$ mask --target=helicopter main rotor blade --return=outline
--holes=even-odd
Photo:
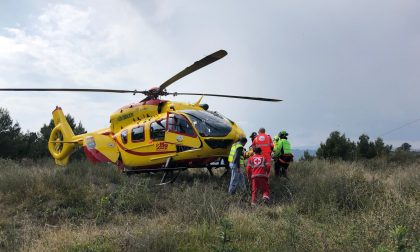
[[[140,93],[145,95],[146,91],[128,90],[110,89],[95,89],[75,88],[0,88],[0,91],[23,91],[50,92],[93,92],[114,93],[130,93],[135,94]]]
[[[231,98],[242,99],[253,100],[264,101],[275,102],[279,102],[283,100],[269,98],[257,97],[242,96],[226,95],[214,94],[196,93],[181,93],[175,92],[173,93],[167,93],[175,96],[180,95],[192,95],[209,96],[220,97]]]
[[[200,69],[218,60],[219,60],[227,55],[227,52],[224,50],[220,50],[218,51],[213,53],[196,62],[175,75],[160,85],[159,90],[162,91],[166,89],[167,87],[176,81],[194,72],[195,71]]]

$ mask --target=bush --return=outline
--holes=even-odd
[[[345,134],[341,134],[337,131],[333,131],[327,139],[325,143],[321,143],[321,144],[316,153],[318,158],[329,159],[353,160],[355,156],[356,146],[350,139],[346,138]]]
[[[391,154],[389,158],[389,161],[397,164],[407,164],[412,163],[417,160],[419,160],[420,156],[418,153],[407,151],[397,150]]]

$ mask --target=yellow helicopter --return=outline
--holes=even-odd
[[[49,139],[48,148],[57,165],[68,165],[70,155],[79,147],[82,147],[87,158],[94,163],[109,162],[116,164],[120,169],[128,174],[142,172],[152,172],[163,171],[162,184],[166,179],[166,175],[174,171],[179,171],[189,168],[207,168],[212,175],[211,168],[228,167],[227,157],[232,144],[245,135],[242,129],[235,123],[217,112],[208,110],[209,106],[205,104],[199,104],[204,96],[211,96],[277,102],[282,100],[256,97],[195,93],[169,93],[166,89],[169,85],[191,73],[220,59],[227,55],[226,50],[220,50],[194,63],[169,79],[159,86],[145,91],[131,90],[101,89],[42,88],[1,88],[0,91],[51,91],[74,92],[97,92],[142,94],[146,96],[142,101],[124,106],[110,115],[110,127],[92,132],[79,135],[74,134],[61,108],[57,106],[52,114],[55,127],[52,131]],[[187,103],[164,100],[160,97],[169,95],[202,95],[196,103]],[[177,175],[172,177],[170,183],[176,179]]]

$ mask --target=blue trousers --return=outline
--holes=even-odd
[[[234,167],[232,168],[231,166],[231,178],[229,187],[228,191],[230,194],[234,194],[235,193],[238,186],[244,191],[246,190],[245,179],[244,175],[242,172],[238,171],[238,168]]]

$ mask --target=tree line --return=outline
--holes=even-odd
[[[411,145],[408,143],[403,143],[401,146],[394,149],[392,145],[388,145],[384,143],[383,139],[379,137],[371,141],[369,135],[363,134],[359,137],[357,142],[351,141],[345,134],[338,131],[332,131],[326,141],[321,143],[319,148],[316,150],[316,158],[323,159],[339,159],[349,161],[378,158],[388,158],[392,156],[394,158],[401,158],[411,152]],[[303,159],[306,160],[311,160],[315,157],[310,155],[309,152],[305,152]]]
[[[15,159],[17,160],[25,158],[34,159],[38,159],[51,156],[48,150],[48,143],[51,132],[55,126],[52,118],[49,123],[42,126],[39,131],[35,132],[27,131],[23,132],[18,122],[14,122],[7,109],[0,108],[0,158],[9,159]],[[77,123],[73,117],[69,114],[67,114],[66,119],[73,130],[75,134],[84,134],[86,131],[81,122]],[[80,159],[84,157],[80,150],[71,157],[74,159]]]

